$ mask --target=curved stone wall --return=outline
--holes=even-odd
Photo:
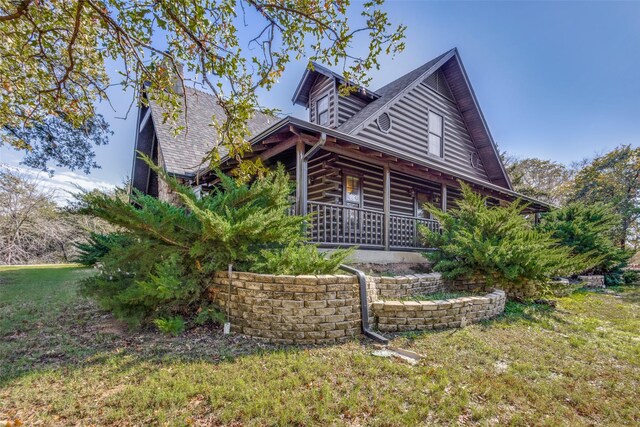
[[[228,307],[233,331],[277,343],[321,344],[343,342],[361,333],[361,321],[359,295],[359,287],[356,276],[346,275],[293,276],[256,274],[252,273],[234,272],[229,280],[227,272],[218,272],[212,282],[210,289],[211,299],[225,312]]]
[[[506,300],[505,292],[500,290],[494,290],[486,295],[456,298],[448,300],[426,301],[375,301],[372,306],[372,313],[377,321],[377,328],[382,332],[397,332],[434,329],[450,327],[463,327],[468,323],[491,318],[503,312]]]
[[[373,280],[377,289],[377,296],[384,299],[389,298],[405,298],[437,292],[444,291],[446,287],[439,273],[431,273],[429,274],[420,274],[390,277],[374,277]]]
[[[291,276],[233,272],[230,280],[227,272],[218,272],[213,279],[209,290],[211,300],[226,313],[228,309],[232,331],[276,343],[299,344],[326,344],[346,341],[361,333],[361,323],[359,285],[355,275],[317,275]],[[382,332],[394,332],[463,326],[467,323],[492,317],[503,312],[506,297],[503,291],[495,290],[483,295],[443,301],[397,301],[397,299],[450,290],[476,290],[487,286],[479,280],[458,287],[453,283],[443,281],[438,273],[388,277],[367,277],[367,287],[370,327],[377,328]]]

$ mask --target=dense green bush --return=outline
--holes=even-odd
[[[549,233],[563,245],[571,248],[573,254],[588,254],[593,261],[593,265],[588,272],[596,274],[604,274],[608,285],[620,284],[623,282],[622,275],[622,270],[632,253],[618,247],[614,241],[615,232],[619,226],[620,218],[609,206],[602,203],[583,204],[579,203],[572,203],[544,215],[540,224],[540,229]]]
[[[425,206],[441,223],[442,233],[433,232],[423,227],[421,232],[428,247],[436,247],[440,250],[426,254],[434,263],[434,269],[442,273],[445,279],[469,278],[482,275],[489,284],[497,286],[517,283],[545,281],[551,276],[583,271],[590,263],[586,255],[573,255],[570,248],[561,245],[550,233],[536,229],[523,213],[526,205],[519,201],[515,201],[508,206],[489,206],[485,198],[475,193],[467,186],[462,184],[462,199],[457,201],[457,206],[445,213],[433,205]]]
[[[639,271],[629,270],[625,270],[622,274],[622,279],[624,284],[629,285],[640,285],[640,273]]]
[[[158,318],[154,320],[154,323],[159,330],[164,333],[176,336],[180,335],[186,328],[186,324],[184,320],[181,316],[173,316],[175,317],[163,318]]]
[[[306,218],[289,215],[291,184],[288,175],[282,166],[251,183],[245,183],[221,174],[218,189],[198,199],[191,189],[180,184],[151,163],[147,157],[148,162],[181,200],[182,205],[176,206],[134,191],[129,202],[95,192],[83,195],[84,210],[125,230],[126,240],[105,242],[106,252],[100,259],[102,272],[83,283],[83,293],[96,297],[101,305],[132,325],[138,325],[157,318],[167,318],[180,315],[190,319],[197,313],[209,313],[209,304],[204,294],[213,273],[232,264],[235,270],[268,273],[287,271],[303,272],[307,267],[314,270],[305,273],[323,273],[333,271],[348,253],[343,251],[326,259],[317,253],[317,248],[313,246],[297,249],[304,241],[303,224]],[[217,320],[216,315],[197,316],[198,323],[207,318]]]
[[[107,254],[112,246],[116,245],[118,246],[130,244],[130,236],[123,233],[109,233],[103,234],[91,232],[87,242],[74,244],[78,251],[77,257],[75,261],[86,266],[93,266],[103,257]]]
[[[261,260],[256,262],[250,267],[250,271],[260,273],[267,272],[271,274],[297,275],[306,274],[330,274],[336,272],[345,259],[353,252],[355,248],[345,249],[337,249],[330,253],[318,251],[317,247],[313,245],[301,245],[297,243],[292,243],[282,248],[275,250],[261,250]]]

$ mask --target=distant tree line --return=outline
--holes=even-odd
[[[5,168],[0,170],[0,264],[26,264],[71,262],[75,260],[77,253],[76,243],[85,242],[91,231],[106,232],[112,229],[107,223],[90,216],[78,214],[74,206],[60,207],[56,202],[56,191],[44,187],[38,179],[19,172]]]
[[[534,158],[519,159],[504,152],[502,156],[515,190],[523,194],[560,206],[564,206],[571,203],[582,203],[586,204],[605,203],[620,217],[619,223],[613,232],[615,240],[620,247],[629,247],[636,250],[640,249],[640,147],[635,148],[630,145],[622,145],[607,153],[566,166],[558,162]]]

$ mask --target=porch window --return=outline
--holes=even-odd
[[[345,175],[344,182],[344,203],[345,207],[344,212],[345,235],[350,238],[354,238],[358,236],[360,231],[361,225],[360,211],[352,208],[361,208],[362,200],[362,185],[360,177],[351,175]]]
[[[345,178],[345,205],[353,207],[361,207],[362,191],[360,178],[356,176],[346,175]]]
[[[317,123],[321,125],[327,125],[329,121],[329,108],[328,95],[326,95],[319,99],[316,103],[316,107]]]
[[[424,204],[431,201],[429,195],[425,193],[417,193],[415,197],[415,216],[419,218],[425,218],[430,219],[430,213],[424,209]]]
[[[428,151],[430,155],[442,158],[443,156],[443,117],[440,115],[432,111],[429,111],[428,116]]]

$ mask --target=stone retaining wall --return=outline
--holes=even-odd
[[[377,328],[382,332],[401,332],[405,331],[435,329],[450,327],[463,327],[468,323],[491,318],[503,312],[506,300],[506,292],[499,290],[495,290],[483,296],[462,297],[454,299],[438,301],[378,301],[373,303],[372,315],[377,319]]]
[[[439,273],[433,273],[429,274],[420,274],[391,277],[373,277],[378,297],[382,299],[397,298],[404,298],[427,294],[437,292],[444,291],[446,287]]]
[[[462,280],[448,281],[446,284],[447,289],[452,291],[469,292],[489,292],[494,288],[487,284],[484,278],[472,278]],[[510,283],[500,287],[506,294],[508,298],[524,299],[534,297],[537,295],[537,285],[533,282],[526,282],[522,283]]]
[[[578,279],[583,282],[584,282],[585,286],[585,287],[592,288],[605,288],[604,276],[602,275],[585,275],[583,276],[578,276]]]
[[[210,293],[211,299],[224,311],[229,307],[232,330],[240,333],[278,343],[323,344],[345,341],[361,333],[361,323],[358,277],[349,275],[297,276],[274,275],[234,272],[230,281],[227,272],[218,272],[212,282]]]
[[[361,333],[361,317],[359,285],[356,275],[308,275],[300,276],[270,275],[240,272],[233,272],[230,280],[227,272],[218,272],[213,279],[209,290],[211,300],[226,313],[228,308],[232,331],[277,343],[300,344],[325,344],[345,341]],[[487,286],[481,281],[451,283],[443,281],[438,273],[390,277],[367,277],[367,287],[370,327],[377,327],[382,331],[402,331],[449,327],[457,327],[468,322],[489,318],[501,313],[504,307],[505,293],[501,291],[494,291],[482,297],[471,297],[439,302],[428,301],[420,302],[389,301],[448,290],[476,290]]]

